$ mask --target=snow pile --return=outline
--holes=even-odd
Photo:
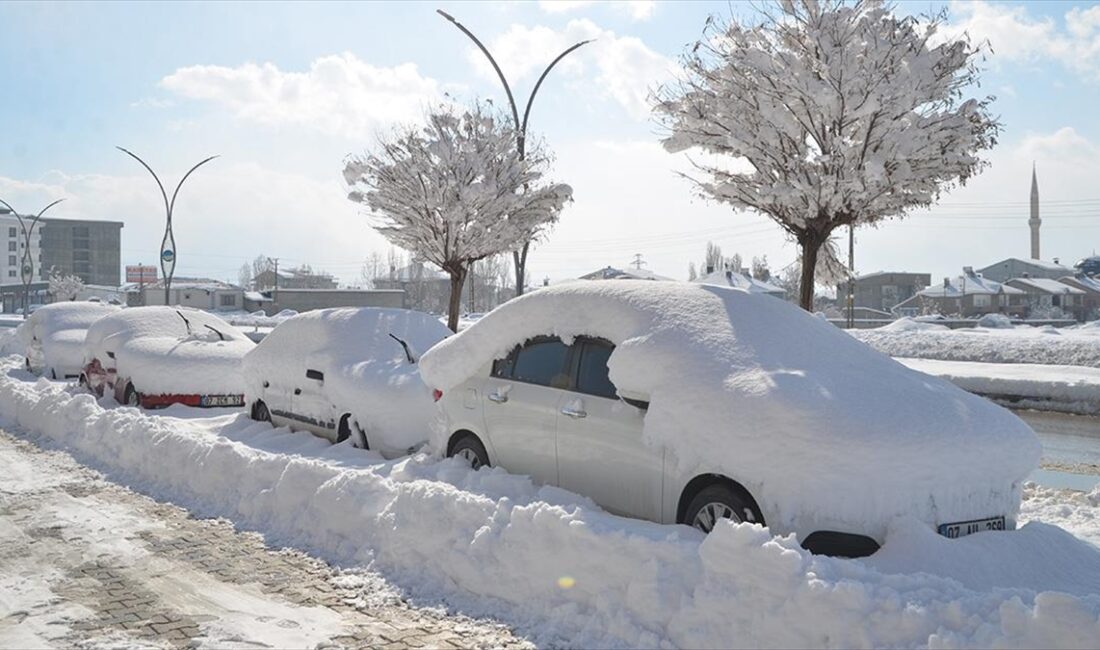
[[[58,379],[79,374],[83,364],[83,347],[86,331],[91,324],[105,316],[119,311],[120,307],[94,302],[60,302],[42,307],[29,316],[17,330],[18,336],[25,347],[24,354],[30,361],[33,369]]]
[[[902,317],[880,328],[875,331],[899,332],[918,331],[944,331],[949,329],[947,326],[930,322],[918,320],[908,317]]]
[[[292,545],[345,565],[369,564],[419,598],[509,622],[539,645],[593,647],[1059,647],[1095,645],[1100,626],[1100,554],[1050,525],[1032,523],[1013,533],[982,533],[954,541],[941,540],[913,521],[898,520],[880,554],[862,562],[808,555],[792,537],[775,537],[762,527],[722,523],[710,537],[684,526],[663,526],[609,515],[582,498],[492,468],[473,473],[456,461],[436,462],[422,455],[397,461],[252,422],[240,414],[196,418],[194,410],[176,406],[154,415],[127,408],[104,409],[91,396],[27,375],[12,358],[0,364],[0,409],[10,425],[19,425],[149,494],[184,504],[200,515],[228,517],[240,526],[263,531],[270,545]],[[907,554],[912,544],[933,546],[937,553]]]
[[[239,394],[244,392],[244,382],[240,369],[241,358],[254,347],[253,343],[235,328],[211,313],[192,309],[158,306],[128,308],[99,319],[88,329],[84,349],[84,362],[97,359],[106,367],[116,367],[121,379],[129,379],[143,394]],[[115,354],[113,365],[107,352]]]
[[[1100,329],[1084,326],[1064,328],[1036,328],[1021,326],[1010,329],[989,329],[985,328],[927,331],[911,329],[894,330],[887,327],[877,329],[847,330],[851,336],[890,356],[899,357],[998,363],[1030,363],[1100,367]]]
[[[263,396],[267,398],[269,408],[287,408],[292,401],[291,388],[302,384],[307,368],[324,372],[323,393],[340,412],[350,412],[367,436],[369,445],[387,454],[400,454],[426,440],[434,410],[431,393],[421,380],[417,363],[410,363],[402,346],[391,335],[403,340],[409,347],[414,360],[418,360],[421,353],[452,333],[431,315],[408,310],[372,308],[341,308],[312,311],[290,318],[276,328],[243,359],[247,404]],[[311,412],[328,405],[306,404],[299,399],[290,411],[325,421],[332,417],[332,412]],[[271,399],[272,390],[283,390],[278,407]],[[263,385],[266,380],[270,385],[266,390]]]
[[[447,392],[520,343],[539,335],[556,335],[567,341],[580,335],[600,336],[617,345],[609,360],[610,378],[623,396],[650,401],[643,432],[648,444],[673,451],[683,476],[719,473],[735,479],[751,492],[772,529],[808,534],[818,529],[857,532],[882,540],[889,519],[909,514],[931,524],[1016,514],[1021,482],[1039,462],[1040,446],[1032,430],[1008,411],[935,378],[912,371],[857,342],[841,330],[788,303],[734,289],[685,283],[592,281],[544,288],[503,304],[474,325],[434,347],[421,361],[421,372],[430,386]],[[433,441],[440,451],[445,439]]]
[[[1043,402],[1042,407],[1046,410],[1059,410],[1074,413],[1100,413],[1100,368],[1035,364],[988,363],[899,358],[899,362],[915,370],[947,380],[966,391],[996,398],[1021,399]]]
[[[219,312],[218,315],[227,322],[235,326],[242,327],[274,327],[297,315],[299,312],[292,310],[281,310],[279,313],[268,316],[264,310],[259,310],[252,312],[239,311],[231,312]]]

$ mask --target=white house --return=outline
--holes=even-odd
[[[244,309],[244,289],[221,281],[205,279],[181,279],[172,281],[168,305],[177,305],[212,311],[235,311]],[[144,286],[144,305],[165,305],[164,282]]]
[[[662,276],[645,269],[620,269],[609,266],[603,268],[581,276],[579,279],[588,280],[613,279],[644,280],[656,280],[669,281],[674,279]]]
[[[1075,274],[1073,269],[1060,264],[1057,259],[1051,262],[1035,259],[1009,258],[977,270],[981,276],[998,282],[1005,282],[1014,278],[1046,278],[1054,280]]]
[[[1027,277],[1010,279],[1006,284],[1021,290],[1025,292],[1027,301],[1033,315],[1038,311],[1040,316],[1044,310],[1060,309],[1065,313],[1079,319],[1083,314],[1086,291],[1054,279],[1044,278]]]

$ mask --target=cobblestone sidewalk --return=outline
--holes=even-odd
[[[0,600],[0,646],[7,647],[362,647],[380,648],[529,647],[503,626],[407,606],[374,574],[339,574],[322,562],[298,552],[267,550],[260,535],[236,532],[227,521],[191,519],[185,510],[150,499],[101,478],[62,453],[43,450],[0,430]]]

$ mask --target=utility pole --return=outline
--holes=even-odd
[[[507,97],[513,118],[517,139],[517,148],[520,160],[525,160],[525,145],[528,120],[534,99],[540,87],[552,68],[567,55],[595,39],[581,41],[569,47],[556,57],[546,68],[536,82],[527,102],[521,122],[518,109],[510,87],[501,69],[489,51],[476,36],[452,16],[440,9],[436,12],[449,21],[473,41],[490,62],[503,86]],[[523,244],[521,249],[513,252],[513,259],[516,276],[516,297],[524,293],[526,261],[531,241],[527,240]]]
[[[273,274],[273,305],[278,306],[278,281],[279,277],[278,272],[279,258],[270,258],[273,262],[274,267]]]
[[[647,263],[643,261],[643,257],[641,253],[635,253],[634,256],[634,261],[630,263],[638,270],[640,270],[642,266]]]
[[[170,201],[164,187],[159,178],[148,164],[132,152],[122,147],[115,147],[138,161],[154,178],[162,194],[166,211],[166,228],[160,251],[160,263],[165,282],[165,305],[170,305],[170,287],[177,259],[177,253],[172,224],[174,204],[181,186],[193,172],[201,166],[218,157],[217,155],[206,158],[191,168],[182,178],[177,185]]]
[[[854,224],[849,224],[849,274],[848,285],[847,308],[847,327],[850,329],[854,328],[854,279],[855,275],[854,270]]]
[[[34,229],[45,212],[66,199],[62,198],[50,203],[40,211],[31,221],[29,229],[25,223],[22,216],[7,202],[0,199],[0,203],[15,216],[19,223],[24,240],[24,250],[21,265],[21,278],[24,284],[23,299],[23,319],[27,318],[30,304],[29,293],[34,274],[34,257],[31,253],[31,243]]]

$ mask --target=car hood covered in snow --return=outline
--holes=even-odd
[[[339,410],[350,412],[367,435],[369,444],[391,454],[405,451],[427,439],[434,410],[430,391],[420,378],[417,361],[422,353],[452,333],[436,319],[428,314],[402,309],[366,308],[339,308],[312,311],[294,317],[278,325],[243,361],[247,383],[246,399],[250,402],[263,393],[262,382],[273,384],[266,390],[302,384],[306,368],[321,371],[325,376],[323,392]],[[401,344],[392,337],[398,337],[409,346],[414,362],[410,362]],[[328,417],[327,413],[302,413]]]
[[[58,378],[64,378],[65,374],[77,374],[82,366],[82,348],[86,331],[91,324],[103,317],[118,312],[120,307],[100,303],[84,302],[61,302],[45,306],[35,311],[18,329],[18,334],[26,349],[25,353],[37,370],[41,366],[47,375],[51,369],[56,371]]]
[[[883,537],[887,522],[899,515],[914,515],[931,524],[1017,513],[1021,483],[1037,464],[1041,447],[1030,428],[1008,411],[943,381],[911,370],[859,342],[831,324],[781,300],[728,288],[665,282],[588,281],[541,289],[500,306],[473,326],[433,348],[421,361],[421,372],[429,386],[447,391],[530,337],[552,333],[567,341],[578,335],[604,336],[617,346],[609,361],[610,377],[623,395],[650,400],[643,433],[648,443],[670,449],[681,474],[724,473],[745,485],[760,503],[772,527],[789,530],[832,529]]]
[[[118,371],[120,377],[129,379],[139,391],[147,395],[166,394],[243,394],[244,386],[240,365],[242,357],[256,345],[236,329],[216,316],[198,310],[159,306],[128,308],[96,321],[88,330],[84,347],[84,363],[97,359],[106,367],[112,367],[109,351],[115,355],[113,365]]]

